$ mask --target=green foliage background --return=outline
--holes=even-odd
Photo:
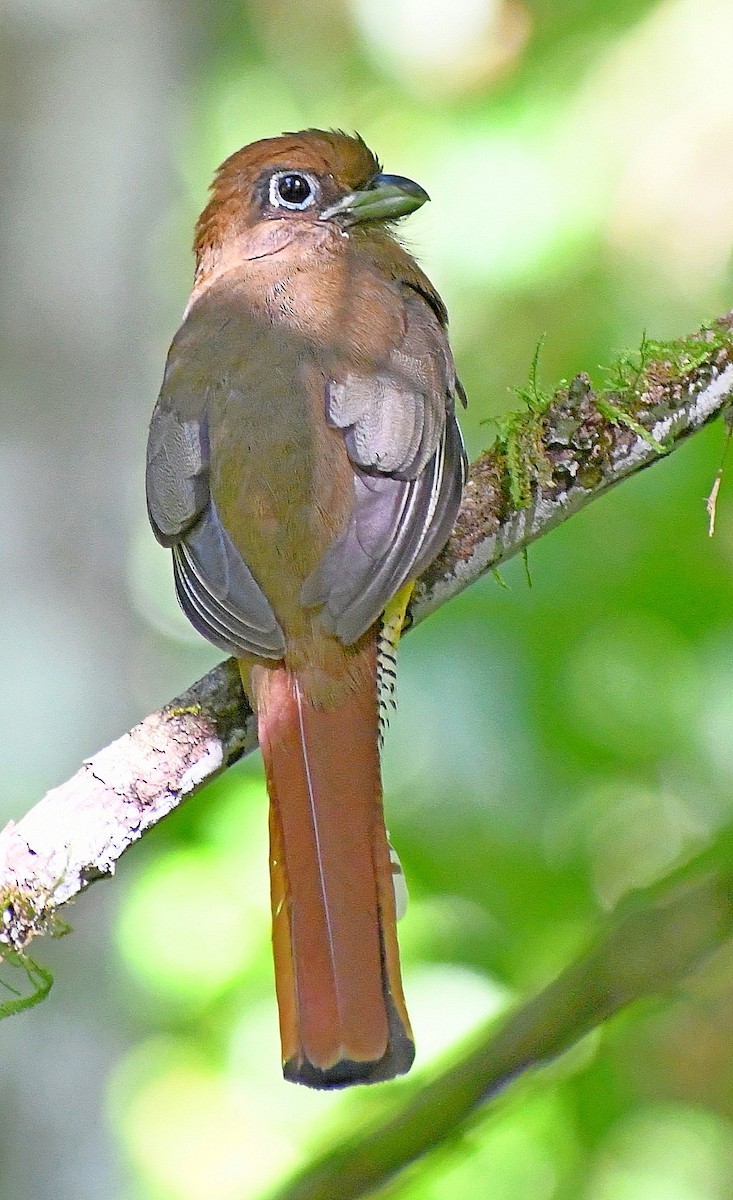
[[[17,595],[7,680],[26,715],[9,756],[2,818],[16,816],[78,760],[214,662],[175,612],[167,559],[146,530],[140,478],[145,425],[190,276],[189,235],[215,165],[253,138],[312,125],[359,129],[386,167],[423,183],[433,202],[405,225],[405,237],[439,287],[451,312],[454,349],[471,405],[463,423],[473,455],[493,437],[492,421],[516,404],[542,334],[541,381],[550,385],[582,368],[603,382],[602,364],[642,338],[681,335],[732,304],[733,14],[724,0],[574,0],[453,0],[449,2],[296,0],[132,5],[136,20],[101,29],[105,2],[48,3],[42,28],[22,5],[3,48],[8,129],[39,120],[30,101],[68,116],[99,103],[91,128],[109,150],[94,205],[124,211],[124,233],[110,248],[134,269],[119,276],[121,320],[88,319],[88,340],[116,347],[104,373],[77,346],[89,257],[56,284],[72,315],[52,326],[35,272],[5,324],[4,393],[26,399],[11,411],[5,452],[21,480],[29,478],[27,449],[51,444],[65,464],[58,479],[84,494],[90,525],[48,487],[51,541],[30,525],[22,553],[49,556],[48,580]],[[419,1073],[483,1020],[541,987],[587,943],[619,898],[661,878],[731,826],[733,683],[733,514],[724,479],[716,539],[708,540],[705,505],[723,449],[717,426],[547,537],[530,550],[531,589],[519,560],[440,611],[401,647],[399,703],[383,756],[389,825],[409,882],[412,903],[401,930],[406,987],[419,1047]],[[258,759],[234,768],[133,850],[114,884],[95,888],[70,915],[77,933],[49,951],[57,981],[50,998],[5,1035],[9,1073],[0,1085],[0,1193],[23,1198],[113,1195],[133,1200],[244,1200],[280,1178],[341,1129],[358,1127],[404,1084],[337,1096],[316,1095],[281,1082],[269,946],[265,794]],[[448,1200],[473,1194],[499,1200],[722,1200],[733,1192],[733,971],[724,954],[677,995],[638,1007],[587,1039],[557,1065],[514,1088],[494,1113],[389,1188],[398,1200]],[[54,367],[37,370],[23,314],[62,364],[72,432],[54,434]],[[107,109],[120,62],[128,75],[117,106],[124,117],[144,96],[145,155],[130,154],[134,134]],[[73,153],[60,172],[73,180],[52,230],[87,202]],[[28,1162],[23,1150],[39,1112],[52,1150],[45,1167]],[[64,94],[53,74],[55,36],[62,38],[70,80],[91,79],[92,88]],[[54,203],[40,186],[23,203],[21,229],[28,245],[36,204]],[[88,617],[56,629],[27,613],[84,611]],[[90,231],[88,257],[110,242]],[[7,220],[6,242],[17,248],[17,225]],[[113,270],[100,254],[94,279]],[[33,751],[39,723],[46,748]]]

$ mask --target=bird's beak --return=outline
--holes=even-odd
[[[369,182],[365,188],[348,194],[322,212],[320,220],[336,219],[340,225],[348,226],[368,222],[394,220],[414,212],[429,200],[429,195],[420,185],[410,179],[396,175],[377,174]]]

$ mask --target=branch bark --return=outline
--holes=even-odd
[[[547,1064],[594,1028],[638,999],[667,992],[700,966],[733,935],[733,878],[730,834],[711,851],[661,885],[624,900],[596,944],[535,997],[478,1033],[434,1077],[405,1081],[391,1110],[377,1122],[333,1142],[281,1187],[267,1195],[267,1200],[357,1200],[381,1190],[397,1173],[443,1144],[481,1105],[484,1120],[503,1089],[522,1073]]]
[[[616,386],[595,393],[584,374],[546,398],[539,395],[532,378],[526,411],[505,421],[495,445],[474,462],[454,533],[439,558],[418,582],[409,616],[416,624],[460,591],[615,485],[660,458],[660,442],[668,453],[725,409],[733,391],[733,313],[696,334],[666,345],[643,343],[638,360],[623,358],[615,366]],[[235,665],[225,661],[183,694],[84,763],[70,780],[49,792],[18,824],[11,822],[0,834],[0,950],[22,951],[37,934],[53,931],[56,911],[96,879],[113,874],[119,856],[152,826],[208,780],[256,746],[255,723],[242,694]]]

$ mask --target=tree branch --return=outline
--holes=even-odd
[[[663,884],[625,900],[596,944],[534,998],[473,1036],[434,1077],[403,1082],[396,1102],[384,1117],[343,1137],[303,1167],[289,1182],[268,1195],[271,1200],[357,1200],[381,1188],[399,1171],[442,1144],[480,1106],[490,1105],[519,1074],[546,1064],[594,1028],[636,1000],[668,991],[705,961],[733,935],[733,877],[730,834],[715,849]]]
[[[500,424],[496,443],[473,464],[455,530],[445,550],[418,583],[410,613],[413,624],[617,483],[675,448],[725,408],[733,391],[733,313],[697,334],[669,344],[643,342],[637,356],[626,356],[614,363],[612,387],[594,393],[587,376],[581,375],[549,396],[539,393],[535,369],[523,394],[527,409]],[[49,792],[18,824],[10,823],[0,834],[0,947],[19,952],[39,933],[53,931],[56,910],[98,878],[112,874],[118,859],[142,834],[210,778],[256,746],[256,727],[242,694],[235,665],[231,660],[218,666],[193,687],[86,762],[71,780]]]

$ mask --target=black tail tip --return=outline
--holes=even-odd
[[[295,1056],[283,1063],[283,1075],[286,1080],[319,1090],[334,1090],[356,1085],[384,1082],[408,1072],[414,1060],[415,1048],[411,1039],[405,1036],[389,1046],[387,1051],[381,1059],[372,1061],[360,1061],[344,1058],[328,1068],[319,1068],[303,1056]]]

